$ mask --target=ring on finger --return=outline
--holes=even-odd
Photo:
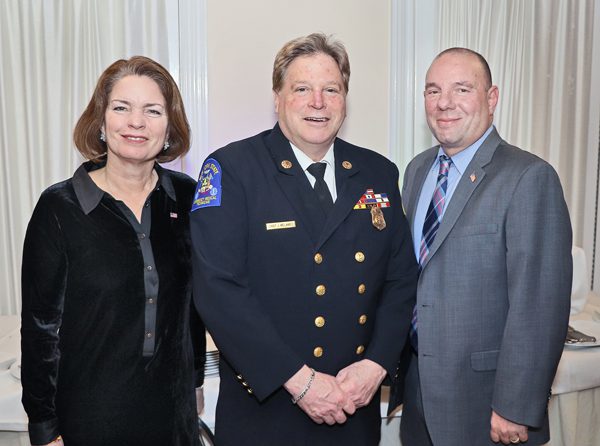
[[[511,443],[515,444],[520,442],[520,439],[517,435],[517,437],[511,438],[509,439]]]

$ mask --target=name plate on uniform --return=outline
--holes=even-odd
[[[295,228],[296,226],[296,222],[294,221],[285,221],[281,222],[278,222],[266,223],[266,230],[275,230],[284,229]]]

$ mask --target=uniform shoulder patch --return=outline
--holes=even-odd
[[[206,207],[219,206],[221,205],[222,188],[221,184],[222,172],[221,167],[218,161],[212,158],[208,158],[205,162],[200,172],[191,210],[192,212],[198,209]]]

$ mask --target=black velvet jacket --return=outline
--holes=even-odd
[[[202,384],[205,343],[203,326],[191,306],[191,284],[189,210],[196,183],[185,175],[156,166],[159,182],[149,198],[151,209],[151,244],[159,279],[154,353],[143,356],[145,310],[144,265],[138,235],[113,198],[96,187],[87,172],[101,166],[88,162],[81,166],[72,178],[48,188],[40,197],[28,227],[24,246],[22,272],[22,366],[23,404],[29,417],[30,438],[33,444],[47,443],[61,433],[67,445],[124,444],[153,444],[190,445],[198,442],[194,387]]]

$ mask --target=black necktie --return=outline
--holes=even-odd
[[[314,185],[314,189],[317,195],[319,202],[325,213],[327,215],[333,206],[333,200],[331,194],[327,185],[324,179],[324,175],[326,167],[325,163],[318,162],[310,165],[307,169],[310,174],[314,176],[316,180]]]

